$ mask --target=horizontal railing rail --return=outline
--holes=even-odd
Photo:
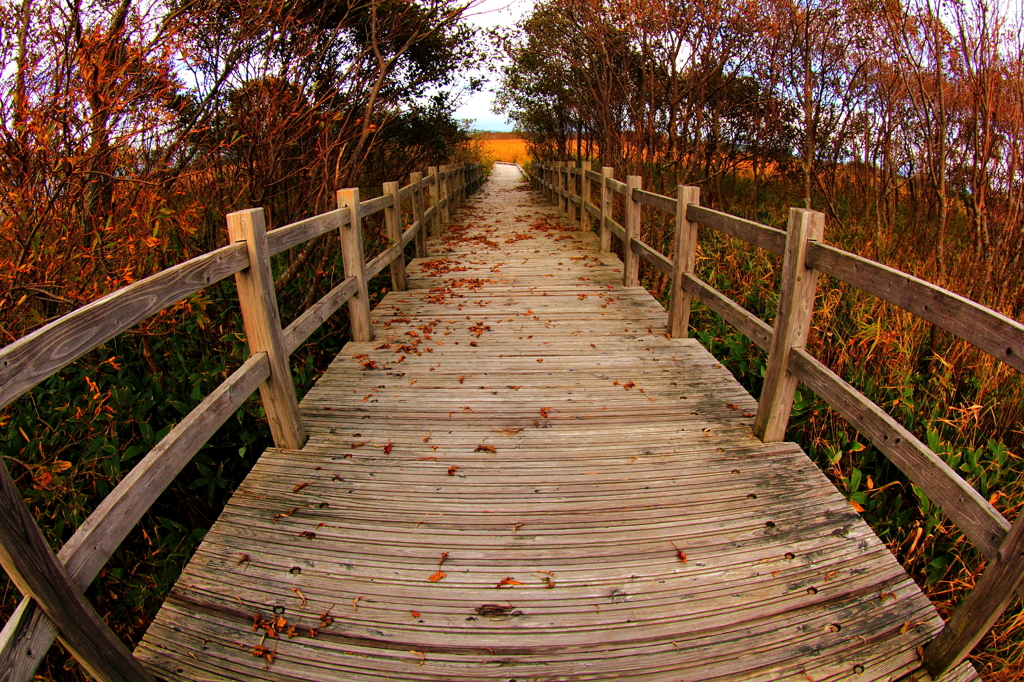
[[[786,231],[699,206],[699,189],[680,185],[675,198],[643,190],[640,176],[628,176],[626,184],[615,179],[612,167],[595,172],[586,161],[577,169],[573,163],[536,163],[531,180],[537,190],[575,222],[574,205],[581,205],[580,220],[588,230],[597,225],[602,251],[610,251],[612,234],[623,244],[625,286],[638,286],[638,258],[672,278],[668,325],[671,337],[686,337],[692,298],[700,301],[768,353],[767,368],[753,431],[766,443],[783,439],[800,380],[866,437],[935,503],[989,561],[982,577],[936,639],[925,648],[924,662],[936,679],[962,662],[1016,595],[1024,597],[1024,523],[1010,524],[997,509],[925,444],[873,402],[806,351],[805,346],[812,317],[818,273],[827,274],[917,315],[1024,373],[1024,324],[926,281],[828,245],[823,242],[824,214],[804,209],[791,209]],[[698,226],[709,228],[783,256],[780,297],[774,326],[770,326],[694,274]],[[671,259],[640,239],[641,206],[652,208],[675,217],[675,248]],[[612,192],[624,196],[624,224],[613,218]]]
[[[70,313],[0,350],[0,408],[6,406],[63,368],[143,320],[234,274],[250,357],[163,437],[111,491],[55,555],[50,549],[5,465],[0,467],[0,562],[25,597],[0,633],[0,682],[23,682],[31,678],[57,636],[88,673],[100,680],[149,680],[153,679],[117,638],[82,595],[130,531],[199,450],[255,391],[259,390],[275,446],[301,449],[305,438],[287,358],[340,307],[348,302],[353,340],[370,341],[370,311],[367,281],[390,265],[393,289],[405,290],[405,246],[415,240],[416,258],[427,257],[427,231],[437,234],[450,220],[450,209],[460,204],[484,179],[478,163],[431,167],[425,175],[411,172],[409,184],[384,183],[382,196],[360,202],[358,189],[339,190],[337,209],[267,231],[263,208],[238,211],[227,216],[230,244],[134,283]],[[346,278],[282,330],[269,257],[332,231],[340,233]],[[362,237],[362,218],[383,211],[390,246],[366,263]],[[402,228],[402,201],[411,203],[413,223]]]

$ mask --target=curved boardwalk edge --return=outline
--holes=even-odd
[[[482,193],[465,207],[451,230],[408,268],[410,291],[389,293],[373,313],[373,342],[349,344],[299,407],[310,439],[302,451],[268,450],[237,492],[191,561],[136,653],[157,675],[170,679],[366,680],[902,680],[919,668],[918,650],[942,625],[926,598],[814,464],[793,443],[762,444],[750,434],[756,403],[695,340],[665,338],[666,313],[641,287],[622,288],[619,259],[599,252],[596,235],[562,228],[507,167],[500,166]],[[968,665],[946,680],[978,679]]]

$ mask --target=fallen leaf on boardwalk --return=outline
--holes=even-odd
[[[362,402],[367,402],[367,401],[371,396],[372,398],[372,392],[371,394],[367,394],[361,401]]]
[[[432,430],[423,438],[423,442],[426,443],[430,440],[432,432]]]
[[[510,385],[506,387],[517,391],[521,388],[521,386],[514,386]]]
[[[496,431],[502,434],[512,436],[510,435],[515,435],[519,433],[524,429],[521,428],[504,428]]]
[[[383,450],[384,454],[389,454],[393,449],[393,443],[389,440],[388,445],[384,446]]]
[[[237,565],[242,565],[240,564],[246,563],[250,561],[250,558],[248,554],[241,554],[237,562]]]
[[[461,384],[465,383],[464,382],[465,375],[461,375],[458,380],[459,383]]]
[[[523,583],[519,581],[515,580],[511,577],[507,577],[498,582],[495,588],[499,589],[505,586],[523,585]]]
[[[446,573],[444,571],[438,570],[427,579],[431,582],[437,582],[441,580],[446,577]]]
[[[333,618],[329,614],[334,605],[332,607],[322,614],[320,614],[319,618],[321,622],[320,628],[323,628],[327,627],[333,623]]]
[[[727,403],[726,406],[728,408],[735,411],[739,409],[740,408],[736,405],[731,403]]]
[[[311,531],[303,531],[298,534],[298,536],[311,540],[316,538],[316,534]]]
[[[277,519],[283,517],[287,517],[291,516],[294,512],[298,510],[298,508],[293,508],[286,513],[276,514],[273,518],[272,523],[276,523]]]
[[[301,600],[301,604],[300,608],[305,608],[306,604],[306,599],[303,593],[297,588],[290,588]]]
[[[543,361],[543,359],[541,358],[539,358],[536,360],[538,363],[542,363]]]
[[[526,525],[525,522],[519,522],[521,523],[517,523],[513,524],[511,528],[513,533],[516,533],[520,527]]]
[[[413,650],[410,650],[410,654],[411,653],[420,657],[420,662],[419,664],[420,666],[424,665],[425,661],[425,654],[426,653]]]
[[[458,466],[454,465],[453,465],[448,468],[447,473],[450,476],[454,476],[456,471],[458,470]]]
[[[540,412],[542,417],[546,419],[547,417],[548,419],[548,410],[551,408],[540,408]]]
[[[632,380],[627,383],[622,385],[625,390],[629,390],[635,386],[635,384]]]
[[[358,601],[362,599],[362,596],[356,596],[352,601],[352,605],[354,610],[358,610]]]
[[[436,457],[432,456],[427,456],[429,457],[422,457],[417,460],[420,461],[428,461],[426,460],[438,461]]]
[[[479,445],[475,448],[474,452],[488,452],[496,454],[496,447],[489,445]]]
[[[864,507],[863,507],[855,501],[854,500],[850,500],[850,504],[853,509],[858,512],[861,513],[865,511]]]
[[[293,487],[292,493],[293,492],[294,493],[298,492],[304,488],[308,486],[308,482],[303,482]]]
[[[418,618],[421,616],[420,612],[418,612],[413,610],[411,611],[410,612],[412,617],[414,618]]]
[[[687,561],[687,557],[685,553],[677,547],[674,543],[670,541],[670,543],[676,551],[679,559],[684,565]]]
[[[542,576],[541,579],[542,582],[545,583],[545,589],[551,589],[555,588],[556,584],[553,579],[549,576]]]
[[[352,442],[350,445],[351,448],[356,449],[365,445],[367,445],[365,441],[361,442]]]

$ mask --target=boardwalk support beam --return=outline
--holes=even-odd
[[[360,200],[358,187],[338,190],[337,199],[339,208],[349,212],[351,218],[341,226],[341,243],[346,277],[356,277],[357,293],[348,300],[351,331],[353,340],[363,342],[371,340],[371,324],[370,307],[364,255],[361,217],[359,211]]]

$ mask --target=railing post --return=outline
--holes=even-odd
[[[392,205],[384,209],[384,216],[388,238],[392,245],[397,245],[401,248],[402,241],[401,208],[399,196],[399,182],[384,182],[383,187],[383,195],[392,197]],[[406,278],[404,248],[401,252],[390,264],[390,271],[393,291],[406,291],[407,287]]]
[[[153,682],[153,678],[125,647],[87,600],[49,546],[4,464],[0,462],[0,563],[21,592],[35,601],[58,630],[61,640],[75,658],[91,676],[104,682]]]
[[[567,162],[563,161],[559,163],[558,173],[559,179],[559,210],[568,216],[568,166]]]
[[[422,172],[410,172],[410,181],[416,188],[412,195],[413,221],[419,223],[419,228],[414,236],[415,250],[415,258],[427,258],[427,226],[424,220],[424,213],[423,176]]]
[[[566,182],[567,188],[566,205],[568,217],[568,222],[572,224],[576,223],[578,219],[577,214],[577,206],[572,199],[576,183],[575,180],[575,174],[576,166],[575,162],[570,162],[567,167]]]
[[[823,240],[824,214],[806,209],[790,208],[779,300],[763,388],[754,425],[754,434],[764,442],[776,442],[784,439],[797,385],[797,377],[788,370],[791,351],[805,346],[813,311],[818,273],[804,265],[808,242]]]
[[[244,329],[251,355],[266,351],[270,363],[271,375],[260,387],[260,394],[275,446],[284,449],[301,449],[306,440],[290,370],[288,354],[285,349],[269,256],[264,210],[260,208],[237,211],[226,216],[230,243],[245,242],[249,258],[249,267],[235,274],[236,285]]]
[[[613,201],[612,192],[607,181],[610,178],[614,178],[614,169],[610,167],[602,167],[601,196],[601,211],[599,231],[600,239],[600,251],[606,253],[611,251],[611,233],[607,225],[607,220],[613,216]]]
[[[682,275],[694,273],[696,249],[698,241],[698,224],[688,220],[686,216],[687,205],[698,205],[700,192],[699,187],[678,185],[677,189],[673,270],[668,315],[668,330],[671,338],[687,338],[692,296],[681,288]]]
[[[632,249],[632,241],[635,239],[639,240],[641,235],[641,204],[633,198],[633,190],[642,188],[642,176],[627,176],[625,236],[623,249],[624,255],[623,282],[625,287],[638,286],[639,282],[639,259]]]
[[[441,230],[443,231],[450,224],[451,202],[451,166],[446,164],[440,167],[440,193],[442,205],[441,210]]]
[[[593,221],[593,217],[587,209],[587,204],[591,202],[591,181],[587,175],[592,169],[592,163],[589,161],[583,161],[580,176],[580,194],[581,198],[580,209],[580,215],[581,227],[586,231],[592,230]]]
[[[372,339],[369,295],[365,267],[359,192],[358,188],[338,189],[337,198],[339,209],[348,210],[350,217],[349,221],[342,225],[340,232],[343,258],[346,277],[356,277],[357,292],[348,301],[351,332],[353,340],[357,342],[366,342]]]
[[[428,189],[431,200],[431,204],[434,209],[431,220],[430,231],[430,236],[437,236],[441,233],[440,222],[440,209],[439,205],[440,185],[438,166],[429,166],[427,172],[428,178],[432,176],[433,180],[429,185]]]
[[[1014,598],[1024,576],[1024,518],[1019,517],[1000,545],[994,560],[990,561],[980,579],[935,639],[925,648],[923,663],[936,680],[942,678],[946,673],[960,664],[988,631]]]

